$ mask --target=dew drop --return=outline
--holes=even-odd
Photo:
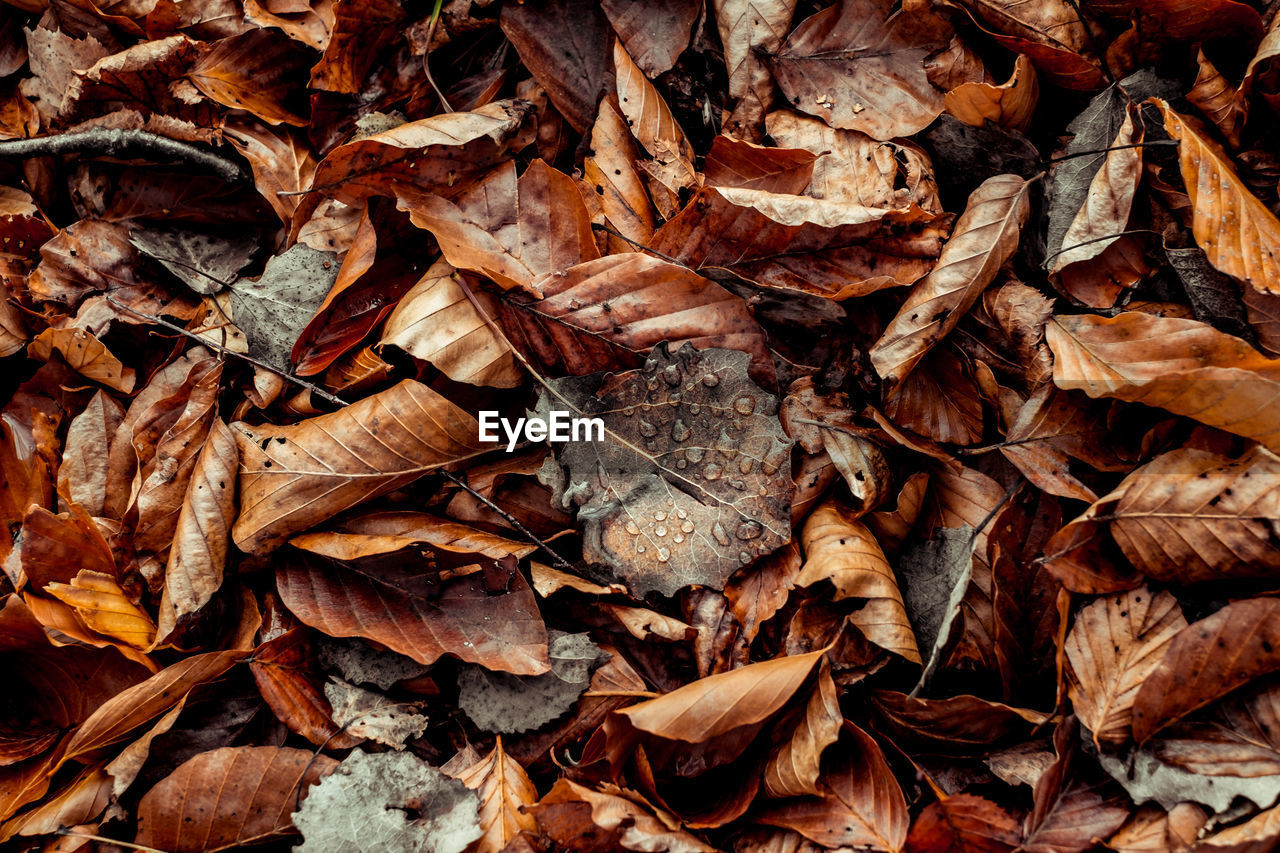
[[[692,435],[692,430],[678,416],[673,423],[671,435],[675,441],[682,442],[688,439]]]
[[[635,414],[635,406],[630,405],[623,408],[622,412],[625,416],[630,417]]]
[[[660,510],[655,513],[655,520],[659,522],[665,521],[667,518],[667,513],[661,510]]]
[[[753,469],[755,461],[753,457],[747,455],[743,455],[739,463],[739,471],[744,475],[749,475]]]
[[[643,553],[647,550],[645,545],[638,545],[636,549],[637,553]]]
[[[714,463],[710,463],[705,467],[703,472],[706,479],[711,480],[717,480],[722,474],[723,470],[720,465]]]
[[[682,458],[677,460],[675,464],[677,469],[684,470],[688,465],[688,461]]]
[[[686,510],[682,508],[678,508],[676,512],[678,517],[681,519],[684,519],[688,517],[688,514]]]
[[[678,533],[673,537],[673,541],[678,544],[685,541],[685,537],[682,533]]]
[[[659,385],[657,378],[650,378],[647,383],[647,389],[650,391],[655,391],[658,389]]]
[[[656,427],[651,423],[642,419],[639,428],[642,435],[647,438],[651,438],[655,436],[657,432]]]
[[[735,400],[734,407],[737,412],[744,415],[749,415],[754,412],[756,405],[756,400],[752,397],[748,395],[744,395],[739,397]]]
[[[750,552],[744,551],[740,551],[738,556],[741,563],[745,563],[749,562],[751,558]]]
[[[680,371],[678,365],[672,364],[663,369],[663,378],[669,386],[677,386],[680,382]]]
[[[660,547],[657,552],[657,560],[664,563],[668,561],[670,557],[670,550],[664,547]]]
[[[714,387],[719,384],[719,377],[712,373],[708,373],[703,376],[702,379],[703,384],[708,387]]]
[[[686,455],[689,461],[693,463],[698,463],[705,457],[705,448],[701,447],[691,447],[686,450]]]
[[[722,546],[727,546],[730,544],[730,540],[724,528],[720,522],[715,522],[712,529],[712,534],[717,541]]]
[[[668,530],[666,526],[662,524],[657,524],[654,529],[654,533],[658,538],[665,537],[667,534]]]
[[[691,415],[696,416],[700,414],[702,407],[700,403],[694,402],[689,405],[689,411]]]
[[[627,532],[632,535],[638,535],[640,532],[640,528],[636,525],[634,521],[628,520],[625,526]]]
[[[736,528],[735,535],[742,540],[749,540],[757,538],[762,535],[763,529],[762,525],[754,521],[745,521]]]
[[[761,462],[761,469],[764,474],[771,476],[779,470],[779,466],[773,462],[768,460],[766,460]]]
[[[687,533],[691,533],[694,531],[695,527],[693,523],[689,521],[685,521],[681,526],[682,532]]]
[[[731,479],[730,483],[732,487],[738,490],[745,490],[746,486],[745,481],[738,479]]]
[[[652,409],[652,404],[646,401],[641,404],[641,409],[647,412]]]

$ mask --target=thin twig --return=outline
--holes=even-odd
[[[1076,0],[1067,0],[1081,24],[1090,47],[1093,52],[1098,58],[1099,64],[1104,74],[1112,85],[1116,84],[1116,80],[1109,67],[1104,53],[1095,39],[1088,25]]]
[[[1093,149],[1075,152],[1048,159],[1045,163],[1052,164],[1080,157],[1107,153],[1111,151],[1157,146],[1177,146],[1178,141],[1170,139],[1163,140],[1150,140],[1136,143],[1115,145],[1099,149]]]
[[[1045,264],[1059,255],[1077,248],[1106,240],[1110,240],[1125,236],[1140,234],[1154,234],[1161,237],[1160,233],[1150,229],[1131,229],[1086,240],[1060,249],[1047,255],[1044,260]]]
[[[77,831],[64,827],[58,827],[53,833],[58,836],[82,839],[101,843],[105,843],[144,853],[169,853],[161,849],[90,833]]]
[[[601,230],[625,242],[643,252],[648,253],[660,259],[683,267],[687,269],[693,269],[673,256],[667,255],[659,251],[646,246],[632,239],[601,223],[591,223],[591,227],[596,230]]]
[[[202,147],[145,131],[97,128],[87,130],[25,139],[0,140],[0,159],[24,159],[40,156],[79,154],[125,158],[137,157],[163,163],[188,165],[206,171],[228,182],[239,183],[248,181],[252,176],[239,162]]]

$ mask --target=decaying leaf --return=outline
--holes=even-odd
[[[539,400],[540,413],[566,407],[581,417],[599,417],[604,425],[603,438],[557,446],[557,460],[566,470],[551,473],[556,498],[566,507],[576,505],[586,539],[583,549],[590,560],[607,566],[636,593],[656,590],[668,595],[693,583],[719,588],[735,570],[783,545],[790,538],[788,505],[793,487],[787,466],[790,444],[777,419],[777,401],[746,377],[748,357],[740,352],[717,349],[697,351],[687,344],[675,354],[660,345],[641,368],[603,381],[600,377],[556,381]]]
[[[479,728],[490,732],[515,733],[541,728],[570,710],[589,684],[592,672],[603,661],[600,649],[584,634],[568,634],[552,630],[548,635],[548,655],[552,664],[549,672],[531,677],[490,672],[480,667],[468,667],[459,673],[459,706]]]
[[[432,850],[441,853],[460,853],[484,834],[478,820],[479,800],[471,789],[409,752],[368,753],[355,749],[318,784],[312,786],[300,808],[293,813],[293,822],[304,837],[299,851],[412,851]]]

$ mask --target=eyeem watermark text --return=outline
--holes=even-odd
[[[498,411],[480,411],[478,439],[483,442],[499,442],[503,440],[496,432],[500,426],[507,440],[506,452],[512,452],[523,436],[524,440],[536,442],[565,443],[572,441],[604,441],[605,426],[601,418],[575,417],[569,412],[552,410],[547,418],[518,418],[513,422],[500,417]]]

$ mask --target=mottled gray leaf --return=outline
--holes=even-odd
[[[913,541],[904,548],[897,560],[897,571],[909,619],[921,650],[929,649],[918,686],[925,684],[940,663],[939,656],[949,637],[971,577],[974,531],[972,527],[967,525],[957,528],[938,528],[936,538]]]
[[[248,233],[212,233],[185,228],[152,226],[130,230],[130,241],[140,252],[156,260],[196,293],[210,295],[234,283],[239,272],[251,262],[259,247],[256,239]]]
[[[292,817],[305,841],[293,849],[305,853],[460,853],[483,833],[478,821],[479,800],[475,792],[409,752],[390,752],[373,755],[356,750],[343,760],[333,774],[311,788],[300,809]]]
[[[548,632],[552,670],[544,675],[527,677],[489,671],[477,666],[467,666],[458,671],[459,706],[478,727],[489,732],[512,733],[528,731],[542,727],[569,711],[587,688],[594,668],[608,658],[585,633],[571,634],[553,630]]]
[[[250,354],[282,370],[290,370],[290,353],[298,335],[307,324],[336,280],[339,266],[333,253],[319,251],[300,243],[269,260],[262,275],[256,281],[240,280],[232,288],[233,321],[245,333],[249,343]]]
[[[332,676],[324,688],[325,697],[331,705],[333,721],[351,735],[370,739],[399,750],[404,748],[408,740],[422,734],[429,721],[426,716],[416,713],[414,705],[394,700],[379,692],[369,690]]]
[[[333,638],[321,635],[316,638],[317,655],[324,668],[341,672],[344,679],[354,684],[372,684],[384,690],[403,680],[417,677],[427,672],[431,667],[419,663],[406,656],[390,650],[377,650],[361,640],[354,638]]]
[[[1092,99],[1087,107],[1066,128],[1075,137],[1067,144],[1063,157],[1086,151],[1095,151],[1099,153],[1063,160],[1052,167],[1047,180],[1047,204],[1046,267],[1063,246],[1063,239],[1084,203],[1094,177],[1106,160],[1106,149],[1115,138],[1123,122],[1128,99],[1125,92],[1116,85],[1112,85]]]
[[[664,342],[653,349],[643,368],[607,377],[603,374],[555,380],[538,401],[538,413],[544,417],[552,410],[571,410],[603,420],[606,434],[603,441],[574,441],[553,445],[563,474],[544,472],[556,500],[567,508],[577,503],[585,559],[605,566],[639,595],[655,590],[667,596],[694,583],[720,590],[732,572],[788,542],[791,536],[790,511],[794,488],[789,467],[791,441],[779,423],[777,399],[752,382],[747,374],[750,357],[744,352],[720,349],[695,350],[688,344],[671,354]]]
[[[923,136],[931,151],[935,165],[934,176],[939,182],[944,201],[949,205],[962,205],[974,189],[989,178],[1003,174],[1016,174],[1024,178],[1030,178],[1042,170],[1040,153],[1033,143],[1020,133],[1004,129],[990,122],[983,127],[972,126],[944,113]]]
[[[1100,765],[1123,787],[1137,805],[1153,800],[1168,810],[1180,802],[1191,801],[1207,805],[1215,811],[1224,811],[1237,796],[1246,798],[1264,809],[1280,798],[1280,776],[1274,775],[1257,777],[1213,776],[1191,772],[1163,762],[1147,746],[1128,757],[1099,753]]]

